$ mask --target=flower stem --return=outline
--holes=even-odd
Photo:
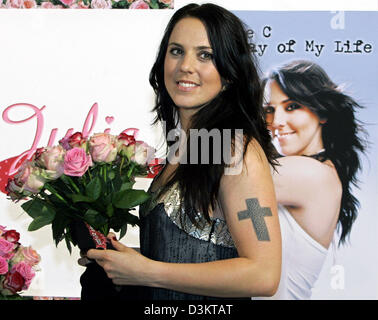
[[[120,171],[120,176],[122,173],[122,169],[124,164],[125,158],[123,157],[121,158]]]
[[[135,166],[135,162],[131,162],[131,164],[127,174],[127,176],[129,179]]]
[[[66,175],[67,179],[73,188],[74,188],[77,193],[80,193],[80,190],[74,182],[72,178],[71,177]]]
[[[53,194],[59,199],[66,204],[69,205],[69,203],[55,190],[52,186],[47,183],[45,183],[44,188],[51,192]]]

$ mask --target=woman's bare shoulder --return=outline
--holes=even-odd
[[[319,161],[310,157],[302,156],[287,156],[278,159],[278,164],[279,164],[276,168],[279,174],[288,174],[292,177],[296,176],[300,179],[304,179],[313,183],[328,184],[330,183],[335,184],[340,184],[336,169],[330,161],[324,162]]]
[[[336,169],[332,166],[321,162],[312,158],[303,156],[286,156],[278,159],[278,164],[272,172],[273,179],[278,202],[284,205],[302,208],[306,207],[310,203],[315,203],[320,199],[324,199],[324,195],[332,194],[337,198],[341,197],[342,189],[341,184],[337,174]]]

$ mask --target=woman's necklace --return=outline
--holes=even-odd
[[[323,162],[327,160],[326,151],[325,149],[322,149],[316,153],[312,155],[302,155],[304,156],[313,158],[319,161]]]
[[[321,150],[314,154],[310,155],[303,155],[301,156],[310,157],[317,160],[321,162],[328,160],[328,158],[326,154],[326,150],[325,149],[321,149]],[[284,157],[284,155],[278,154],[275,156],[278,158]]]

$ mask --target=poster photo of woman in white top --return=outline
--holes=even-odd
[[[283,256],[281,281],[277,293],[270,299],[297,300],[310,299],[312,293],[311,289],[318,278],[331,245],[341,245],[346,243],[357,215],[359,202],[352,192],[352,187],[357,185],[357,174],[361,166],[360,156],[365,150],[365,143],[361,135],[364,131],[354,113],[361,107],[353,98],[342,92],[318,64],[305,60],[293,60],[271,71],[264,81],[265,94],[264,105],[266,121],[279,154],[277,161],[279,165],[272,171],[279,210],[279,218],[281,227]]]

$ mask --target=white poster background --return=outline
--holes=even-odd
[[[82,128],[86,117],[93,103],[98,103],[99,113],[93,132],[102,132],[108,127],[114,135],[129,127],[140,128],[139,138],[156,147],[161,146],[161,128],[150,126],[153,116],[150,111],[155,99],[148,81],[149,72],[155,58],[164,29],[173,12],[172,10],[0,10],[0,101],[1,111],[13,103],[31,103],[39,108],[46,106],[43,112],[45,124],[39,146],[46,146],[52,129],[58,128],[56,143],[70,127],[79,132]],[[56,249],[52,239],[51,225],[34,232],[26,231],[31,219],[17,204],[12,203],[3,195],[0,199],[0,224],[21,233],[20,242],[25,246],[30,245],[38,251],[42,258],[40,270],[25,295],[80,297],[79,277],[85,269],[78,265],[79,252],[76,247],[70,255],[63,241]],[[306,1],[225,1],[210,1],[231,10],[378,10],[378,1],[316,1],[310,3]],[[36,118],[28,122],[16,125],[10,125],[0,120],[1,143],[0,160],[15,156],[31,147],[35,134]],[[315,298],[354,299],[378,298],[377,284],[361,288],[348,287],[348,283],[341,289],[332,289],[333,276],[338,272],[329,261],[324,268],[314,292]],[[130,228],[122,243],[131,246],[139,247],[138,228]],[[32,113],[27,109],[11,113],[12,120],[23,119]],[[136,187],[147,188],[150,181],[146,179],[139,179]],[[368,274],[375,274],[378,261],[364,270]],[[205,3],[201,1],[176,1],[174,6],[178,8],[190,2]],[[364,258],[365,252],[354,251],[356,260]],[[104,120],[108,116],[113,116],[114,120],[110,125]],[[344,266],[345,270],[353,270],[353,266]],[[348,250],[354,250],[352,245]]]

